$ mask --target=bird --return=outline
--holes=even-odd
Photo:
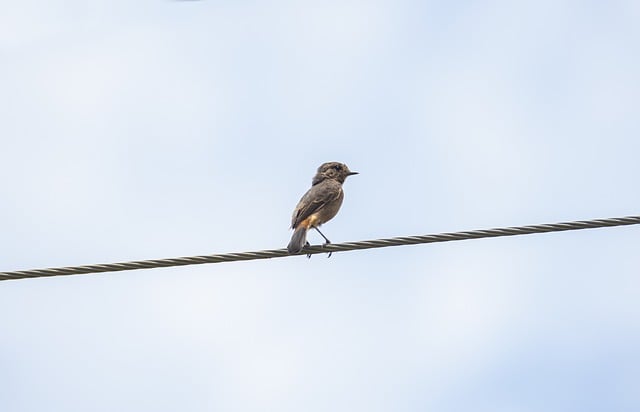
[[[309,229],[314,228],[325,239],[325,245],[332,242],[320,231],[318,227],[332,219],[338,212],[342,204],[344,196],[342,186],[348,176],[360,174],[350,170],[345,164],[338,162],[327,162],[320,166],[312,180],[312,186],[302,197],[293,211],[291,226],[294,232],[287,247],[289,254],[298,254],[304,247],[310,245],[306,240],[306,236]]]

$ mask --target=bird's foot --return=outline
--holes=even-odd
[[[308,241],[305,244],[304,248],[305,246],[305,248],[310,246],[310,244]],[[311,255],[310,253],[306,255],[308,259],[310,259],[312,255],[312,253]]]
[[[323,245],[323,247],[327,245],[331,244],[331,241],[325,238],[326,241]],[[328,254],[327,258],[330,258],[332,254],[332,252],[331,250]]]

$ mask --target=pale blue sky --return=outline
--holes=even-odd
[[[277,248],[288,244],[290,213],[322,161],[342,161],[361,174],[346,181],[343,210],[322,230],[333,242],[638,214],[640,163],[640,3],[633,1],[585,2],[247,1],[3,1],[0,16],[0,134],[2,141],[0,223],[0,271]],[[393,248],[319,256],[92,275],[0,282],[0,411],[425,411],[637,411],[640,407],[640,228],[624,227],[597,230]]]

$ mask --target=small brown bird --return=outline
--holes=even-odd
[[[348,176],[358,174],[358,172],[350,171],[346,165],[338,162],[329,162],[321,165],[312,181],[312,186],[300,200],[293,213],[291,227],[295,231],[287,247],[290,254],[297,254],[307,245],[306,238],[307,231],[311,228],[316,229],[325,240],[327,245],[332,242],[317,228],[327,222],[335,216],[340,209],[344,196],[342,185]]]

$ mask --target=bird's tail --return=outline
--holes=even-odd
[[[306,241],[306,237],[307,229],[303,225],[299,225],[295,230],[287,247],[289,254],[296,254],[300,252],[304,248]]]

